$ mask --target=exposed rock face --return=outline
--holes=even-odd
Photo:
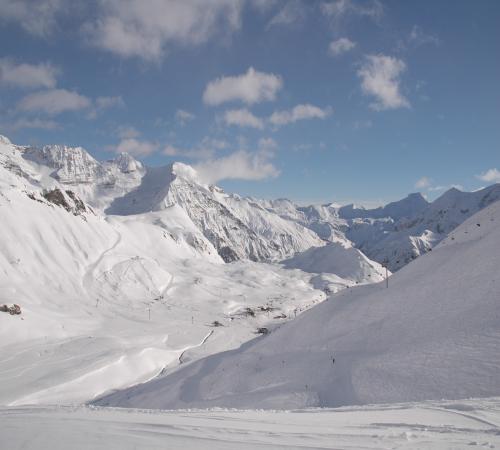
[[[74,215],[80,215],[88,212],[92,212],[92,210],[84,204],[84,203],[75,193],[70,190],[63,191],[57,188],[52,190],[44,191],[42,195],[46,200],[52,204],[62,207]],[[33,195],[29,197],[35,200],[37,198]]]

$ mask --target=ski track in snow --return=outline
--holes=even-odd
[[[91,286],[92,282],[93,272],[98,266],[107,254],[114,250],[118,246],[122,240],[122,236],[120,232],[114,228],[116,235],[116,239],[112,246],[102,252],[98,258],[92,263],[88,266],[82,279],[82,287],[87,289]]]
[[[34,407],[0,408],[1,431],[0,436],[0,448],[11,450],[71,450],[87,449],[118,450],[180,448],[185,450],[212,449],[222,450],[227,449],[387,449],[391,448],[449,450],[470,448],[493,449],[500,447],[500,428],[497,424],[500,420],[500,398],[466,400],[450,404],[446,402],[427,402],[332,409],[312,409],[284,411],[236,410],[215,409],[208,410],[160,411],[112,408],[78,407]],[[465,415],[461,409],[468,410]]]

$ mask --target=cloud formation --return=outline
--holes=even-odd
[[[65,11],[70,2],[66,2],[62,0],[0,0],[0,21],[16,23],[22,27],[27,32],[36,36],[47,36],[52,33],[56,25],[56,19],[58,14]]]
[[[190,121],[194,120],[195,116],[195,115],[187,111],[182,109],[178,109],[175,114],[175,118],[178,123],[183,126]]]
[[[115,147],[111,149],[117,153],[127,153],[134,156],[139,157],[145,157],[150,155],[158,150],[158,144],[148,141],[140,140],[136,138],[126,138],[121,140],[119,144]]]
[[[479,179],[486,182],[491,183],[500,183],[500,171],[495,168],[492,168],[481,174],[476,176]]]
[[[245,108],[245,109],[228,110],[224,114],[223,119],[226,125],[235,125],[241,127],[249,127],[259,129],[264,129],[264,121]]]
[[[348,17],[365,17],[377,22],[384,16],[384,9],[382,3],[378,0],[367,0],[363,1],[353,0],[334,0],[321,3],[321,9],[323,13],[337,24]]]
[[[347,38],[340,38],[331,42],[329,45],[329,54],[333,56],[338,56],[347,52],[348,52],[356,47],[356,43]]]
[[[221,32],[232,32],[240,27],[240,23],[243,0],[212,0],[208,2],[200,0],[97,0],[100,13],[95,21],[87,24],[84,29],[89,40],[93,45],[123,57],[136,57],[147,60],[160,60],[173,45],[193,46],[202,44]]]
[[[415,184],[415,188],[419,189],[423,189],[427,188],[431,186],[431,181],[428,177],[424,176],[423,175]]]
[[[410,104],[400,91],[400,76],[406,69],[406,65],[403,60],[396,58],[380,54],[378,55],[368,55],[358,71],[358,75],[361,79],[361,83],[362,91],[367,95],[375,97],[376,101],[370,104],[371,108],[378,111],[392,109],[396,109],[404,107],[409,108]]]
[[[283,82],[281,77],[275,74],[256,71],[253,67],[250,67],[246,73],[236,76],[226,76],[220,77],[208,83],[203,94],[203,100],[207,105],[215,106],[227,102],[241,101],[247,104],[252,104],[264,101],[271,101],[275,99],[278,92],[283,87]]]
[[[8,58],[0,58],[0,84],[23,88],[55,88],[57,75],[59,74],[59,69],[48,63],[31,64],[23,63],[18,63]]]
[[[272,125],[280,126],[296,122],[300,120],[313,119],[324,119],[332,113],[332,109],[327,107],[323,109],[319,107],[309,104],[299,104],[290,110],[276,111],[270,116],[269,120]]]
[[[90,107],[92,103],[90,99],[75,92],[64,89],[52,89],[30,94],[21,99],[18,105],[18,110],[26,112],[43,112],[50,115],[55,115],[67,111],[73,111],[85,109]]]
[[[412,29],[408,38],[408,42],[413,45],[417,47],[418,46],[429,44],[438,46],[441,42],[437,36],[430,34],[424,32],[420,26],[414,25]]]
[[[288,25],[292,25],[301,22],[305,17],[305,8],[303,2],[300,0],[288,0],[284,5],[271,19],[268,24],[268,28],[273,26]]]
[[[14,132],[23,129],[35,129],[52,130],[59,129],[60,125],[56,122],[52,120],[46,120],[38,118],[30,119],[24,118],[20,118],[11,123],[4,123],[0,124],[1,127]]]
[[[244,150],[239,150],[226,156],[205,161],[194,166],[203,182],[210,184],[214,184],[225,179],[258,180],[277,177],[279,175],[279,171],[273,164],[271,160],[273,155],[270,151],[261,149],[255,153]]]

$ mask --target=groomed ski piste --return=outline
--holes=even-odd
[[[215,409],[178,411],[77,407],[25,407],[0,409],[2,428],[0,435],[0,449],[101,450],[170,449],[196,450],[313,449],[418,449],[441,450],[472,449],[492,449],[500,447],[500,398],[472,399],[457,402],[444,401],[362,406],[331,409],[308,409],[285,411],[241,410]]]

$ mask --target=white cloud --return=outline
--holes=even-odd
[[[288,0],[284,5],[272,18],[269,22],[268,27],[276,26],[281,25],[291,25],[300,22],[304,19],[305,15],[305,8],[303,2],[299,0]]]
[[[500,183],[500,171],[495,168],[492,168],[481,174],[476,176],[479,179],[486,182],[493,183]]]
[[[401,60],[394,57],[383,55],[368,55],[358,72],[358,76],[363,80],[361,86],[364,93],[375,97],[376,101],[370,105],[376,111],[406,107],[410,107],[410,102],[400,93],[400,76],[406,69],[406,64]]]
[[[242,127],[250,127],[260,129],[264,129],[264,123],[262,119],[256,116],[247,109],[238,109],[234,110],[229,110],[224,113],[223,119],[226,125],[234,125]]]
[[[271,9],[275,6],[278,1],[279,0],[251,0],[249,5],[261,13],[264,13]]]
[[[122,96],[115,96],[113,97],[100,97],[96,98],[92,108],[86,116],[90,119],[94,119],[102,112],[107,109],[118,107],[124,107],[125,105]]]
[[[276,126],[281,126],[301,120],[310,119],[325,119],[332,112],[331,108],[322,108],[309,104],[300,104],[289,110],[277,111],[272,114],[269,119],[270,123]]]
[[[46,36],[51,34],[56,24],[56,16],[67,8],[70,2],[66,2],[62,0],[0,0],[0,21],[13,22],[18,24],[24,28],[28,33],[38,36]]]
[[[158,144],[147,141],[142,141],[135,138],[126,138],[121,140],[119,144],[115,148],[111,149],[117,153],[127,153],[134,156],[140,157],[144,157],[150,155],[158,150]]]
[[[436,46],[440,45],[440,39],[436,36],[426,33],[418,26],[414,25],[412,29],[408,38],[409,43],[415,46],[425,45],[427,44],[436,45]]]
[[[260,150],[254,153],[244,150],[239,150],[231,154],[217,159],[212,159],[201,163],[195,166],[195,168],[203,181],[210,184],[226,179],[261,180],[263,179],[277,177],[280,173],[271,161],[272,153],[267,150]]]
[[[52,130],[60,128],[60,125],[56,122],[52,120],[46,120],[37,118],[31,119],[21,118],[12,123],[3,124],[2,127],[12,131],[16,131],[22,129],[35,129]]]
[[[167,52],[172,45],[199,45],[205,43],[212,37],[223,32],[231,32],[239,28],[243,4],[243,0],[212,0],[208,2],[203,0],[117,0],[98,0],[100,14],[95,22],[87,24],[84,29],[89,39],[94,45],[123,57],[136,57],[148,60],[158,60]]]
[[[209,137],[204,137],[201,142],[201,146],[212,148],[216,150],[222,150],[228,147],[229,146],[228,142],[222,139],[215,138]]]
[[[347,52],[355,48],[356,47],[356,43],[347,38],[341,38],[331,42],[329,45],[329,53],[333,56],[337,56]]]
[[[91,105],[91,100],[75,92],[62,89],[52,89],[31,94],[30,94],[21,99],[18,105],[18,110],[29,112],[39,111],[44,112],[50,115],[55,115],[67,111],[74,111],[89,108]]]
[[[384,16],[384,9],[382,3],[378,0],[359,1],[357,0],[335,0],[322,3],[321,8],[323,13],[334,21],[336,25],[346,18],[355,16],[366,17],[376,22],[377,22]]]
[[[246,73],[238,76],[232,76],[220,77],[208,83],[203,94],[203,99],[206,104],[213,105],[218,105],[225,102],[237,101],[241,101],[248,104],[258,103],[264,101],[271,101],[275,99],[277,93],[283,86],[282,78],[275,74],[256,71],[253,67],[250,67]]]
[[[21,63],[17,63],[10,59],[6,58],[0,58],[0,84],[2,84],[24,88],[38,88],[36,87],[53,88],[56,84],[56,78],[60,70],[48,63],[33,64]]]
[[[135,127],[129,126],[119,126],[116,132],[117,136],[121,138],[121,139],[130,138],[136,138],[140,136],[141,134]]]
[[[423,189],[428,188],[431,186],[431,181],[428,177],[424,176],[425,177],[421,177],[415,184],[415,188],[419,189]]]
[[[185,110],[179,109],[178,109],[175,114],[175,118],[177,122],[183,126],[188,122],[194,120],[195,116],[195,115]]]
[[[205,160],[213,158],[216,152],[224,149],[228,147],[228,143],[223,140],[205,136],[199,144],[192,148],[183,148],[170,144],[165,146],[162,152],[164,155],[172,157],[176,156],[188,158]]]
[[[274,152],[278,147],[278,145],[276,141],[272,138],[268,137],[269,138],[263,138],[259,139],[258,146],[260,151],[263,152]]]

